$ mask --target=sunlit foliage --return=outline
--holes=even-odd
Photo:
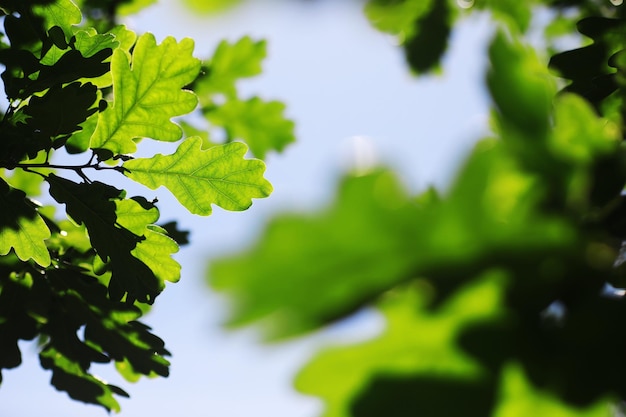
[[[0,371],[21,365],[20,340],[38,339],[41,366],[52,371],[51,384],[72,398],[119,412],[116,396],[129,394],[90,373],[92,363],[112,363],[129,382],[144,376],[167,376],[169,372],[168,352],[163,341],[138,320],[165,288],[165,283],[179,281],[181,267],[172,256],[187,239],[172,223],[160,225],[156,203],[95,179],[99,171],[111,171],[154,189],[164,185],[192,214],[211,215],[212,205],[235,211],[247,210],[254,198],[268,197],[273,188],[264,177],[265,165],[261,160],[245,158],[248,146],[233,139],[248,140],[255,155],[262,156],[293,141],[293,124],[282,116],[282,104],[255,99],[255,117],[269,119],[262,137],[243,128],[231,103],[237,103],[236,79],[258,75],[264,54],[264,43],[245,38],[236,44],[222,43],[213,58],[204,62],[193,56],[194,41],[168,38],[159,43],[149,32],[140,36],[116,22],[116,15],[139,10],[151,1],[78,1],[84,12],[71,0],[0,1],[4,27],[0,52],[6,98],[0,131]],[[218,121],[210,129],[237,132],[220,143],[209,142],[205,131],[179,119],[193,113]],[[138,158],[133,155],[151,141],[180,142],[174,154]],[[43,207],[32,198],[46,191],[57,206]],[[223,107],[212,102],[212,93],[229,93]],[[279,141],[268,140],[274,128]]]

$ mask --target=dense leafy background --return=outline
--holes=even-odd
[[[624,340],[619,330],[623,315],[621,252],[623,233],[621,223],[624,180],[622,75],[623,24],[620,8],[584,1],[576,9],[566,2],[549,4],[560,18],[546,28],[546,49],[535,50],[526,44],[523,35],[529,26],[533,4],[476,2],[474,9],[491,8],[497,27],[489,47],[490,66],[485,77],[493,102],[492,136],[479,141],[449,188],[410,196],[386,168],[346,175],[330,208],[317,214],[280,216],[270,224],[257,244],[244,253],[214,263],[210,274],[213,287],[230,294],[234,303],[231,325],[259,322],[272,340],[291,337],[321,328],[366,308],[377,308],[386,320],[386,330],[376,338],[358,345],[337,347],[321,352],[302,371],[295,382],[300,391],[325,399],[325,416],[504,415],[613,415],[615,405],[626,393],[622,380]],[[419,73],[435,68],[445,50],[445,40],[458,13],[448,2],[380,1],[369,2],[365,10],[377,28],[399,37],[412,70]],[[594,41],[581,48],[553,54],[548,70],[548,58],[557,42],[557,24],[567,25]]]

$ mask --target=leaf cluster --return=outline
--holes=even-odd
[[[624,145],[624,22],[621,9],[594,2],[542,2],[558,13],[582,17],[577,29],[592,42],[582,47],[553,55],[548,68],[539,51],[528,46],[524,37],[534,2],[477,2],[473,7],[490,10],[500,24],[489,45],[486,84],[492,100],[492,136],[479,141],[447,190],[428,189],[414,196],[391,170],[381,167],[366,173],[347,174],[340,182],[333,205],[318,213],[279,216],[268,225],[258,243],[246,251],[212,263],[210,278],[213,287],[230,295],[234,305],[229,324],[236,326],[258,323],[271,341],[300,336],[336,323],[364,309],[374,309],[385,319],[386,327],[377,337],[359,344],[330,347],[316,355],[295,378],[299,391],[323,398],[326,416],[566,416],[612,416],[615,405],[625,400],[626,342],[622,329],[626,310],[624,269],[626,157]],[[419,73],[438,64],[454,13],[449,2],[371,0],[365,11],[378,29],[403,37],[409,63]],[[425,30],[437,41],[427,45]]]
[[[293,124],[282,116],[282,103],[250,101],[257,117],[269,116],[262,136],[257,135],[253,117],[244,125],[232,120],[247,102],[236,100],[235,80],[259,73],[265,45],[246,38],[234,45],[223,43],[207,64],[193,56],[193,40],[166,38],[160,44],[150,32],[140,36],[114,21],[117,15],[133,11],[151,2],[86,0],[75,3],[69,0],[0,1],[4,27],[0,45],[0,61],[7,100],[0,124],[0,370],[14,368],[22,363],[18,341],[38,338],[41,367],[52,371],[51,384],[72,398],[119,412],[115,396],[128,394],[120,388],[102,381],[90,372],[91,363],[112,363],[129,382],[142,376],[169,375],[168,353],[163,341],[139,321],[168,283],[180,280],[180,266],[173,256],[187,239],[174,223],[160,225],[157,204],[141,196],[128,196],[125,190],[96,179],[99,171],[111,171],[153,189],[165,186],[192,213],[209,216],[213,205],[236,211],[246,210],[255,198],[268,197],[273,187],[264,177],[265,165],[261,160],[246,158],[249,145],[256,156],[280,150],[292,139]],[[204,109],[216,93],[226,92],[232,100],[212,107],[206,124],[254,133],[238,133],[223,143],[209,143],[196,134],[188,135],[172,118],[209,113]],[[156,142],[178,142],[175,153],[136,159],[136,150]],[[42,206],[33,199],[45,187],[54,206]]]

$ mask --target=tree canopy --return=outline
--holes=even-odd
[[[626,339],[620,331],[625,311],[624,228],[626,168],[624,149],[624,18],[621,3],[589,0],[502,1],[369,0],[364,11],[374,28],[397,38],[414,75],[437,71],[457,21],[470,13],[489,12],[494,26],[485,81],[492,100],[492,135],[479,140],[449,188],[410,194],[390,167],[345,173],[330,207],[317,213],[278,216],[249,250],[212,263],[209,283],[232,300],[232,326],[260,324],[271,341],[301,336],[370,308],[385,318],[386,328],[378,337],[356,345],[328,347],[303,368],[295,382],[299,391],[324,399],[326,416],[586,416],[611,416],[626,396],[622,367],[626,367]],[[0,370],[20,366],[19,340],[38,340],[40,365],[52,373],[51,385],[77,400],[120,411],[116,397],[129,395],[121,388],[104,382],[91,372],[92,363],[110,363],[128,380],[170,373],[166,344],[140,320],[167,285],[180,278],[180,265],[171,257],[188,238],[174,223],[160,224],[158,203],[97,179],[106,170],[151,188],[166,187],[191,214],[210,215],[213,205],[239,212],[272,192],[261,158],[294,142],[293,122],[285,118],[283,103],[238,96],[237,81],[260,74],[266,43],[248,38],[219,44],[211,58],[197,59],[192,39],[157,41],[151,33],[137,34],[116,19],[150,4],[151,0],[2,0],[3,23],[0,52],[6,98],[0,130]],[[528,42],[534,12],[551,15],[539,46]],[[151,140],[173,143],[173,153],[136,156]],[[579,39],[580,46],[565,51],[558,47],[564,38]],[[46,190],[56,206],[42,206],[34,199]],[[237,1],[212,0],[206,6],[214,10]],[[210,130],[193,123],[205,118]]]

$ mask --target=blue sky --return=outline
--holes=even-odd
[[[298,142],[281,154],[271,154],[267,159],[267,175],[276,190],[268,200],[257,200],[249,211],[235,214],[218,209],[207,219],[188,215],[165,190],[150,191],[115,177],[117,186],[150,198],[158,196],[163,220],[178,219],[184,228],[192,229],[192,242],[176,256],[183,267],[182,282],[169,286],[157,301],[154,311],[145,319],[173,352],[171,377],[129,384],[107,369],[97,369],[107,380],[126,389],[133,398],[121,401],[123,417],[168,417],[174,415],[189,417],[301,417],[318,415],[322,405],[316,400],[295,394],[290,383],[299,366],[323,344],[347,341],[374,333],[382,326],[377,317],[369,312],[312,337],[281,346],[261,346],[254,329],[227,333],[220,326],[228,306],[223,297],[212,294],[206,285],[206,269],[210,259],[239,250],[252,243],[269,218],[285,210],[310,211],[325,205],[332,196],[335,181],[357,155],[376,155],[376,159],[400,172],[408,187],[416,191],[432,183],[443,188],[474,141],[486,132],[488,102],[483,86],[488,20],[484,17],[468,19],[456,29],[442,75],[412,78],[392,39],[370,28],[360,9],[362,2],[266,0],[250,1],[232,11],[216,17],[201,16],[178,5],[176,1],[163,1],[127,21],[128,26],[139,32],[151,31],[160,39],[168,35],[195,38],[198,57],[208,57],[222,38],[234,41],[245,35],[268,39],[269,56],[264,66],[264,76],[241,84],[241,94],[285,101],[288,115],[296,121]],[[105,417],[103,409],[74,402],[49,386],[49,373],[40,369],[33,344],[24,344],[24,366],[5,373],[0,396],[0,417],[48,415],[55,417]]]

